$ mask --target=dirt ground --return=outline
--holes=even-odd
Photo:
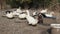
[[[0,11],[0,34],[49,34],[45,31],[49,28],[51,28],[49,26],[45,26],[43,25],[37,24],[37,26],[29,26],[26,21],[27,20],[21,20],[17,18],[12,19],[8,19],[4,17],[1,16],[4,14],[4,11]],[[60,17],[59,15],[56,16],[59,16],[59,17],[57,17],[57,21],[58,23],[60,21]],[[58,14],[60,13],[56,13]],[[58,21],[58,20],[59,20],[59,21]]]

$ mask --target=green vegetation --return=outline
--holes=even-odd
[[[60,0],[57,1],[60,3]]]
[[[28,6],[29,8],[34,7],[32,8],[44,7],[42,8],[47,7],[51,4],[52,0],[7,0],[7,2],[6,3],[10,5],[12,6],[10,7],[17,7],[21,6],[23,8]],[[57,1],[60,2],[60,0]]]

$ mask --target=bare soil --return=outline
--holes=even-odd
[[[48,31],[45,31],[51,27],[48,26],[37,24],[37,26],[30,26],[27,24],[27,20],[21,20],[17,18],[11,19],[5,18],[7,17],[2,17],[2,16],[4,13],[4,11],[0,11],[0,34],[50,34],[46,32]],[[56,18],[57,23],[60,23],[60,15],[57,11],[56,16],[57,16],[57,20]],[[48,21],[47,20],[47,22],[48,22]]]

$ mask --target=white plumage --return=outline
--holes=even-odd
[[[6,15],[5,16],[9,18],[11,18],[17,16],[20,18],[26,18],[26,13],[22,13],[26,11],[22,11],[19,7],[17,10],[10,13],[10,11],[7,11]]]
[[[46,10],[42,10],[41,13],[46,13],[48,9],[44,9]]]
[[[26,18],[26,14],[21,14],[17,17],[22,18]]]
[[[48,14],[44,14],[48,17],[52,17],[54,15]]]
[[[26,11],[24,10],[23,9],[22,13],[21,13],[17,16],[20,18],[26,18]]]
[[[31,16],[27,16],[26,19],[28,20],[29,24],[36,25],[38,21],[39,20],[35,19]]]
[[[26,18],[29,23],[29,24],[36,25],[38,22],[39,21],[31,16],[30,15],[28,10],[26,10],[27,14]]]
[[[37,12],[35,12],[37,11],[33,12],[33,16],[36,15]]]
[[[20,7],[19,8],[18,7],[16,11],[13,11],[13,15],[18,15],[16,16],[21,15],[19,14],[23,12],[22,11]]]
[[[16,16],[17,14],[17,17],[20,13],[16,11],[13,11],[13,15]]]
[[[13,16],[14,18],[13,13],[7,13],[5,16],[9,18],[13,18]]]
[[[44,14],[48,17],[53,17],[54,12],[49,13],[51,14]]]
[[[22,12],[25,12],[25,10],[21,10],[20,8],[13,12],[13,15],[17,15],[19,18],[26,18],[26,14]]]
[[[18,13],[22,13],[22,11],[20,7],[15,11]]]

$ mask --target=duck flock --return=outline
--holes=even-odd
[[[31,17],[29,9],[22,10],[20,7],[18,8],[16,10],[12,11],[7,10],[5,13],[6,13],[4,16],[11,19],[12,18],[14,18],[16,16],[21,19],[26,19],[29,25],[36,25],[41,21],[43,21],[43,17],[45,18],[49,18],[47,17],[52,18],[55,16],[53,16],[54,12],[52,12],[48,13],[47,11],[48,9],[41,10],[38,14],[38,11],[34,11]]]

